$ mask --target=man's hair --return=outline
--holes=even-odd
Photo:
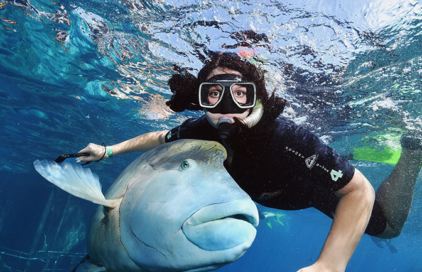
[[[173,74],[168,83],[173,94],[171,100],[165,103],[175,112],[181,112],[187,109],[190,110],[202,110],[199,104],[198,93],[199,85],[204,82],[212,71],[217,68],[225,68],[237,71],[241,74],[244,79],[255,83],[257,92],[257,98],[261,101],[264,106],[264,112],[266,111],[276,118],[283,110],[286,103],[285,99],[277,98],[273,94],[270,99],[265,86],[264,73],[257,67],[248,61],[240,57],[234,53],[227,53],[219,52],[213,54],[210,59],[206,61],[204,66],[199,72],[197,78],[188,72],[181,74]]]

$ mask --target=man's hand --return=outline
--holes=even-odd
[[[79,153],[90,153],[90,156],[77,157],[76,162],[87,162],[98,161],[103,159],[108,158],[106,151],[106,147],[104,146],[99,145],[91,143],[88,146],[78,152]]]

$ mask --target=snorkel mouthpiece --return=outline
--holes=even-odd
[[[241,121],[249,128],[251,128],[257,124],[261,119],[263,115],[264,112],[263,107],[261,100],[258,100],[250,115]]]
[[[232,117],[223,117],[219,119],[217,126],[217,132],[218,136],[222,139],[227,139],[239,131],[239,125],[236,123]],[[262,102],[258,100],[250,115],[244,119],[240,120],[243,124],[249,128],[251,128],[257,124],[261,119],[263,115],[263,111],[264,113]]]
[[[230,138],[230,136],[236,133],[238,128],[237,124],[234,122],[233,118],[227,117],[223,117],[219,119],[217,131],[218,136],[222,139],[226,139]]]

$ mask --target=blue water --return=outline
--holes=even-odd
[[[270,1],[178,1],[174,0],[136,1],[92,1],[8,0],[0,2],[0,153],[0,271],[69,271],[85,255],[85,237],[95,205],[71,196],[49,184],[34,171],[32,162],[37,159],[55,159],[59,154],[77,152],[90,142],[110,145],[146,132],[172,128],[187,118],[199,115],[193,112],[173,113],[163,103],[171,97],[166,82],[177,66],[197,72],[209,51],[228,51],[242,54],[265,70],[269,90],[276,88],[277,94],[290,102],[284,114],[314,132],[346,156],[356,147],[386,148],[399,149],[398,136],[405,131],[422,132],[421,52],[422,8],[418,1],[404,0],[308,1],[304,0]],[[313,209],[303,211],[283,212],[283,226],[272,220],[270,229],[263,221],[259,226],[257,238],[252,247],[240,260],[218,271],[293,271],[311,264],[316,260],[332,221]],[[346,271],[422,271],[420,253],[422,249],[422,183],[419,176],[412,211],[401,236],[389,242],[398,251],[394,254],[385,243],[379,248],[369,236],[364,235]],[[138,154],[129,154],[89,165],[99,175],[105,189],[117,176]],[[394,166],[366,161],[352,161],[376,187],[391,171]]]

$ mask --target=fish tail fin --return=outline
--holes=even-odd
[[[63,190],[77,197],[111,208],[115,208],[117,205],[117,200],[106,200],[101,190],[101,185],[98,176],[91,172],[90,168],[83,168],[79,165],[65,162],[58,164],[56,162],[44,160],[40,161],[34,161],[34,166],[37,172],[46,179]]]

